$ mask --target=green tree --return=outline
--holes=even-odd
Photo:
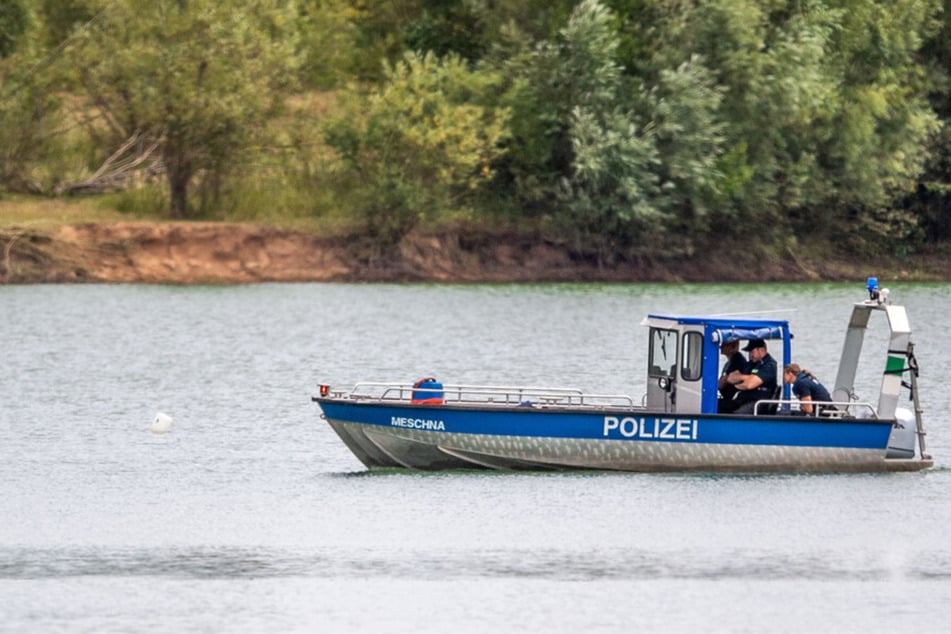
[[[350,0],[301,0],[300,14],[301,77],[306,84],[319,88],[334,88],[342,85],[358,74],[366,52],[358,48],[360,40],[359,23],[366,18],[366,10]]]
[[[727,125],[721,119],[723,92],[700,57],[693,57],[671,68],[661,67],[641,80],[628,74],[633,65],[621,63],[622,43],[618,17],[596,0],[581,1],[554,42],[544,42],[516,57],[508,66],[513,86],[506,98],[514,110],[511,147],[506,168],[519,201],[552,217],[580,253],[593,255],[604,264],[625,253],[650,251],[664,232],[671,231],[664,248],[689,251],[704,234],[710,214],[721,204],[731,184],[723,167]]]
[[[470,62],[478,61],[486,52],[486,44],[483,19],[486,13],[480,3],[454,0],[421,0],[422,10],[403,28],[402,37],[404,45],[407,50],[419,52],[431,52],[440,57],[452,53]]]
[[[51,180],[50,172],[65,153],[55,132],[60,126],[60,101],[47,73],[42,72],[49,62],[50,56],[42,45],[42,35],[38,20],[34,20],[30,18],[16,37],[15,48],[6,56],[0,56],[0,189],[23,192],[40,193],[48,189]],[[27,5],[20,5],[22,10],[27,11]]]
[[[725,201],[724,195],[728,190],[727,177],[721,157],[724,151],[726,126],[721,117],[722,89],[714,83],[712,75],[699,56],[694,56],[673,70],[661,70],[656,85],[651,88],[648,98],[649,124],[658,154],[657,171],[660,184],[659,205],[670,211],[671,219],[667,226],[674,234],[669,244],[691,250],[695,242],[704,240],[710,228],[711,217]]]
[[[256,0],[252,5],[234,0],[159,0],[143,3],[133,0],[94,0],[95,19],[75,35],[69,51],[81,91],[102,116],[97,123],[104,127],[116,148],[135,138],[141,147],[155,147],[166,172],[170,193],[170,216],[177,218],[189,215],[188,188],[200,176],[202,187],[217,188],[223,174],[260,142],[268,121],[294,84],[297,62],[295,51],[296,6],[286,0]]]
[[[767,70],[767,44],[770,34],[770,12],[786,0],[703,0],[699,2],[648,2],[642,9],[642,21],[625,24],[630,40],[639,43],[639,49],[650,53],[644,60],[629,64],[638,69],[647,85],[659,87],[666,73],[687,63],[695,70],[690,74],[695,84],[698,80],[718,103],[717,108],[721,123],[723,153],[718,162],[724,190],[732,199],[723,200],[713,212],[712,222],[726,224],[738,219],[764,223],[770,227],[776,226],[782,214],[775,204],[775,185],[783,180],[777,177],[783,140],[775,125],[770,122],[770,112],[775,102],[786,103],[776,86],[783,82],[784,75]],[[772,95],[760,93],[757,82],[764,76],[763,86],[773,91]],[[664,119],[676,124],[675,120],[657,113]],[[709,116],[695,109],[697,117]]]
[[[6,60],[0,60],[0,189],[36,193],[43,192],[44,185],[35,174],[36,169],[50,159],[50,153],[54,148],[47,138],[49,129],[55,122],[57,106],[48,87],[42,84],[37,76],[29,73],[31,63],[36,64],[36,59],[24,54],[15,54]]]
[[[624,103],[624,85],[620,67],[616,63],[617,41],[612,32],[612,17],[598,2],[584,2],[572,13],[568,22],[551,41],[545,40],[516,51],[514,56],[503,64],[511,86],[503,98],[505,104],[512,109],[511,136],[506,162],[502,167],[511,185],[517,204],[531,213],[546,214],[563,198],[564,182],[574,176],[574,153],[571,129],[577,114],[597,110],[599,125],[604,125],[606,115]]]
[[[8,56],[16,49],[18,41],[29,28],[30,16],[28,7],[23,0],[3,0],[0,4],[0,59]]]
[[[492,178],[491,164],[499,158],[508,113],[492,104],[499,80],[494,74],[470,69],[458,56],[450,55],[441,60],[431,53],[423,56],[408,52],[403,61],[387,67],[385,83],[368,94],[353,88],[344,96],[343,116],[329,123],[326,133],[327,142],[339,153],[341,161],[340,179],[376,245],[384,249],[390,248],[421,220],[435,220],[453,210],[465,208],[481,184]]]
[[[739,85],[732,83],[734,93],[740,97],[733,110],[732,128],[736,141],[748,149],[746,161],[755,171],[735,208],[742,217],[755,217],[773,228],[776,237],[789,233],[807,234],[810,240],[826,237],[837,207],[836,192],[829,179],[828,163],[824,157],[836,132],[833,122],[842,102],[834,69],[830,62],[834,50],[833,39],[842,14],[819,3],[798,5],[798,10],[787,10],[787,3],[775,3],[760,14],[751,31],[763,38],[765,50],[757,55],[757,70]]]
[[[909,219],[895,213],[895,203],[915,188],[937,122],[924,97],[923,71],[917,55],[924,37],[932,31],[936,5],[933,0],[892,3],[875,0],[706,0],[696,3],[655,3],[653,20],[637,33],[654,53],[646,67],[651,77],[699,53],[724,97],[719,111],[726,126],[726,149],[720,162],[734,203],[720,214],[769,227],[777,238],[791,232],[814,237],[854,236],[857,223],[870,233],[907,234]]]
[[[927,99],[931,81],[921,62],[920,52],[926,40],[939,27],[940,0],[916,0],[900,3],[840,0],[842,15],[841,29],[836,32],[834,65],[838,77],[841,108],[832,122],[835,133],[824,157],[837,192],[839,207],[845,211],[844,222],[837,227],[838,233],[858,248],[888,244],[898,238],[910,237],[916,229],[916,219],[899,208],[901,199],[915,191],[930,154],[929,149],[939,131],[939,122]]]
[[[403,30],[410,21],[420,14],[420,0],[398,0],[371,3],[364,0],[350,0],[355,14],[350,21],[355,29],[353,41],[356,48],[355,58],[351,61],[356,81],[383,82],[385,65],[380,62],[396,63],[401,59],[404,52]]]
[[[659,195],[657,171],[658,156],[654,138],[638,122],[638,116],[623,104],[625,95],[621,68],[616,61],[619,40],[613,26],[613,15],[595,0],[584,0],[575,10],[563,32],[561,78],[568,87],[568,97],[573,108],[570,114],[568,132],[572,147],[571,174],[562,180],[561,221],[567,220],[566,230],[574,237],[576,251],[583,253],[593,253],[600,264],[612,262],[620,252],[641,241],[646,242],[666,222],[667,214]]]
[[[50,49],[55,50],[68,40],[73,31],[93,19],[91,4],[92,0],[34,0],[37,6],[37,12],[41,17],[44,25],[46,44]]]
[[[941,131],[935,138],[927,167],[915,196],[910,198],[909,204],[921,220],[928,239],[932,241],[946,241],[951,239],[951,0],[944,0],[939,26],[927,40],[922,51],[928,85],[928,97],[933,109],[942,123]]]

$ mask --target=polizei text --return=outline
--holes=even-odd
[[[443,420],[425,419],[391,416],[391,426],[396,426],[421,430],[438,431],[445,431],[445,424]]]
[[[697,419],[681,418],[637,417],[625,417],[605,416],[603,426],[603,436],[607,437],[619,435],[624,438],[688,441],[697,440],[698,423]]]

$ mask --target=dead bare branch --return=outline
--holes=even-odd
[[[128,139],[111,155],[103,163],[90,177],[79,181],[58,184],[54,190],[56,195],[86,193],[101,193],[109,191],[120,191],[127,187],[127,183],[139,172],[144,171],[150,176],[162,172],[161,160],[153,156],[161,141],[156,141],[145,148],[141,148],[141,136],[137,131]],[[150,162],[145,169],[139,169],[148,162]]]

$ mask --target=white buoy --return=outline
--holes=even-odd
[[[155,416],[150,426],[150,431],[154,433],[164,433],[170,430],[173,418],[159,411]]]

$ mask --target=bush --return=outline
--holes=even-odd
[[[404,235],[421,221],[434,221],[455,209],[466,206],[481,186],[492,178],[491,166],[501,154],[500,144],[505,133],[508,111],[493,105],[498,78],[493,74],[470,69],[457,57],[438,58],[433,55],[407,54],[402,61],[388,68],[386,81],[376,90],[366,95],[352,87],[341,100],[342,114],[325,127],[325,139],[339,156],[336,184],[345,188],[344,196],[351,202],[365,230],[384,249],[394,246]]]

